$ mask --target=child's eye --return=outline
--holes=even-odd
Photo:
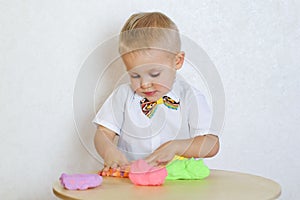
[[[152,77],[157,77],[161,74],[159,73],[153,73],[149,75]]]
[[[136,74],[131,74],[130,77],[133,78],[140,78],[140,75]]]

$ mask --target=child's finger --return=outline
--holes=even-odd
[[[130,166],[130,163],[127,161],[122,161],[117,164],[121,167],[126,166]]]
[[[117,163],[113,163],[111,166],[112,169],[115,169],[119,166],[118,165]]]
[[[103,172],[107,172],[108,171],[110,167],[109,166],[105,166],[102,170]]]
[[[129,171],[130,169],[130,165],[128,164],[126,165],[124,165],[120,166],[120,170],[123,171]]]
[[[162,166],[162,167],[167,165],[169,162],[170,161],[157,161],[157,166]]]
[[[152,166],[156,167],[158,164],[157,160],[155,159],[150,159],[145,161],[147,162],[147,163]]]
[[[149,156],[145,158],[145,161],[148,163],[152,162],[154,158],[152,155],[149,155]]]
[[[152,165],[155,166],[157,161],[158,157],[156,154],[152,154],[145,159],[145,160],[147,163]]]

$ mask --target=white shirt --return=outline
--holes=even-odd
[[[131,88],[129,84],[125,84],[121,85],[116,89],[113,92],[105,102],[97,114],[93,121],[96,125],[101,125],[113,131],[119,136],[118,145],[119,149],[124,153],[128,160],[133,160],[142,159],[146,157],[162,144],[168,141],[178,139],[188,139],[200,135],[204,135],[209,133],[210,126],[212,117],[212,113],[203,94],[183,80],[176,80],[171,91],[166,95],[176,101],[180,101],[180,104],[177,110],[171,109],[162,104],[157,105],[157,109],[153,116],[149,118],[143,113],[140,106],[140,102],[143,98],[135,93]]]

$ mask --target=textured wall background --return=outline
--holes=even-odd
[[[1,155],[0,170],[0,197],[6,199],[55,199],[51,191],[51,185],[63,172],[80,173],[97,169],[101,167],[85,150],[78,139],[74,123],[72,101],[74,85],[82,63],[87,56],[97,45],[118,32],[127,17],[134,12],[159,10],[165,13],[175,21],[183,34],[197,42],[208,54],[216,66],[223,81],[226,97],[226,120],[221,139],[222,145],[220,153],[212,159],[207,159],[207,164],[212,168],[232,170],[251,173],[273,179],[281,184],[283,192],[280,199],[299,199],[300,195],[296,190],[300,177],[299,173],[300,163],[297,157],[299,152],[300,106],[300,67],[300,3],[296,1],[196,1],[175,0],[171,1],[124,1],[120,0],[90,1],[67,0],[41,1],[0,0],[0,128],[0,151]]]

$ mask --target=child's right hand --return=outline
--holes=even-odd
[[[104,160],[104,169],[102,170],[106,171],[110,169],[111,168],[116,169],[114,168],[122,167],[130,164],[124,154],[120,151],[114,143],[114,140],[116,136],[116,133],[105,127],[101,126],[100,125],[97,129],[94,140],[96,149],[99,154]]]
[[[108,171],[110,168],[115,169],[121,169],[125,168],[130,164],[127,159],[123,153],[116,149],[110,149],[105,153],[104,160],[104,166],[103,171]]]

